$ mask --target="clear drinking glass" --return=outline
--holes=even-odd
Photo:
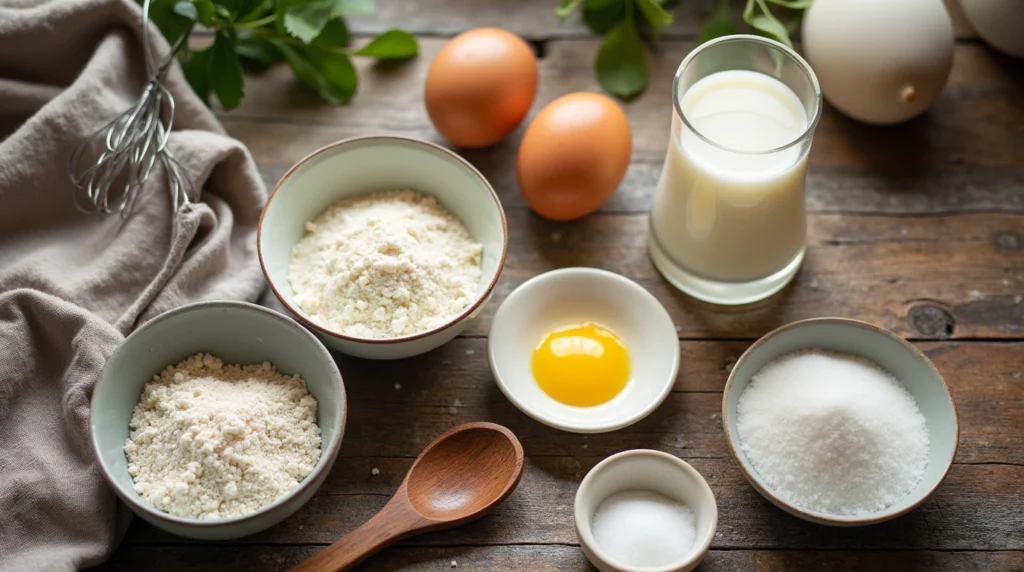
[[[805,183],[807,156],[821,111],[822,99],[818,81],[809,65],[793,50],[773,40],[751,35],[733,35],[710,41],[694,49],[680,64],[673,83],[673,116],[669,148],[651,208],[648,247],[655,266],[672,285],[695,298],[718,304],[742,304],[761,300],[780,290],[796,275],[804,256],[806,245]]]

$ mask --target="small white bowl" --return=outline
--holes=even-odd
[[[718,516],[717,504],[713,493],[706,481],[691,465],[672,455],[654,450],[639,449],[622,452],[607,458],[598,464],[588,473],[579,486],[574,503],[575,526],[581,547],[589,561],[602,572],[687,572],[697,567],[707,554],[717,528]],[[642,490],[656,493],[686,505],[694,512],[696,531],[694,545],[687,557],[662,567],[632,567],[614,560],[602,551],[592,533],[591,526],[594,514],[603,501],[611,495],[628,490]]]
[[[730,373],[723,392],[722,422],[731,451],[748,481],[764,497],[783,510],[801,519],[830,526],[849,527],[872,525],[898,517],[918,507],[938,488],[950,469],[958,447],[959,427],[954,401],[942,376],[928,358],[911,344],[896,334],[868,323],[842,318],[815,318],[798,321],[781,327],[765,335],[748,348],[737,361]],[[930,441],[928,464],[920,482],[907,496],[885,509],[871,514],[844,516],[808,510],[777,494],[761,477],[742,449],[737,426],[737,408],[740,397],[756,373],[773,360],[789,353],[811,349],[827,350],[866,358],[894,376],[914,398],[925,419]]]
[[[673,387],[679,366],[679,343],[673,322],[658,300],[638,284],[618,274],[593,268],[565,268],[544,273],[525,282],[509,295],[494,316],[488,338],[488,356],[492,372],[500,389],[513,404],[529,416],[552,427],[576,433],[597,433],[611,431],[631,425],[649,414],[663,402]],[[554,330],[586,321],[593,322],[608,328],[620,337],[626,346],[630,357],[631,378],[624,390],[610,401],[594,407],[574,407],[558,402],[543,392],[535,381],[531,369],[532,353],[544,336]]]
[[[301,160],[286,173],[273,191],[262,213],[258,231],[258,252],[264,274],[273,292],[287,310],[316,333],[327,346],[345,354],[372,359],[399,359],[423,353],[436,348],[457,336],[480,311],[491,295],[504,263],[508,239],[505,215],[496,193],[481,173],[455,153],[429,142],[396,136],[372,136],[345,140],[323,147]],[[343,334],[316,322],[297,306],[288,276],[293,247],[305,233],[304,225],[339,200],[369,193],[404,188],[412,189],[434,197],[463,223],[474,240],[483,245],[481,276],[476,297],[459,315],[439,327],[407,336],[381,339],[364,338]]]
[[[107,363],[92,392],[90,414],[90,432],[93,448],[102,473],[116,494],[136,514],[154,526],[176,535],[201,540],[229,540],[251,535],[269,528],[293,514],[311,498],[327,477],[336,459],[344,433],[347,411],[347,400],[341,375],[330,353],[306,328],[280,313],[248,303],[228,301],[211,301],[188,305],[164,313],[141,326],[125,339]],[[321,432],[321,455],[313,471],[284,496],[248,515],[214,520],[202,520],[172,515],[152,507],[135,491],[124,450],[130,431],[129,424],[145,384],[163,369],[197,353],[212,353],[230,364],[251,364],[269,361],[285,374],[298,373],[317,402],[317,422]]]

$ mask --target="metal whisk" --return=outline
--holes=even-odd
[[[145,65],[150,78],[137,102],[91,135],[75,148],[70,158],[69,173],[75,188],[74,203],[83,212],[107,215],[119,212],[123,218],[130,214],[137,200],[139,192],[159,161],[166,175],[174,211],[192,202],[195,192],[184,168],[167,147],[172,127],[175,108],[174,98],[162,84],[177,52],[188,36],[191,28],[177,41],[164,61],[155,69],[150,48],[148,23],[150,0],[145,0],[143,7],[143,24],[142,37]]]

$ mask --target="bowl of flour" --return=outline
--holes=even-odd
[[[259,226],[258,251],[265,277],[282,306],[321,338],[331,348],[350,355],[375,359],[397,359],[424,353],[452,340],[477,316],[493,292],[504,263],[508,238],[506,222],[500,201],[490,184],[474,167],[453,152],[429,142],[394,136],[373,136],[340,141],[314,152],[289,170],[275,188],[264,209]]]
[[[121,499],[138,515],[157,527],[177,535],[204,540],[232,539],[257,533],[287,518],[308,501],[325,479],[336,458],[345,427],[346,399],[341,375],[327,349],[304,327],[278,312],[246,303],[221,301],[195,304],[167,312],[134,331],[111,357],[93,391],[90,420],[92,442],[104,476]]]

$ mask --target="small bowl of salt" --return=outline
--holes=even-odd
[[[595,466],[582,481],[575,497],[574,512],[576,530],[584,554],[594,566],[603,572],[686,572],[695,569],[707,554],[717,527],[717,505],[711,489],[703,477],[689,464],[672,455],[654,450],[640,449],[625,451],[609,457]]]
[[[798,321],[774,330],[756,342],[737,361],[727,381],[723,397],[723,424],[732,452],[749,483],[768,500],[790,514],[815,523],[845,527],[869,525],[895,518],[915,509],[935,491],[948,472],[957,449],[958,425],[954,402],[942,376],[925,355],[901,337],[870,324],[842,318],[822,318]]]

